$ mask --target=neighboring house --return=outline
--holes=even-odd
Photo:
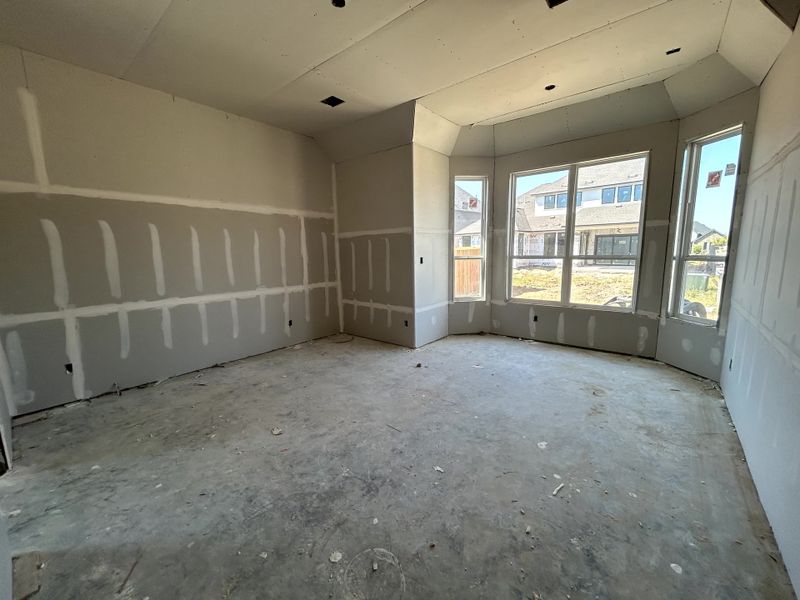
[[[456,185],[455,190],[454,235],[455,248],[460,249],[479,248],[481,237],[481,225],[482,207],[478,198]],[[469,254],[469,252],[461,252],[461,254]]]
[[[638,252],[641,203],[644,195],[644,182],[645,158],[605,164],[580,169],[576,201],[577,205],[573,251],[574,255],[593,256],[580,262],[585,265],[598,264],[632,265],[633,261],[621,259],[601,259],[594,256],[636,256]],[[516,206],[516,225],[515,255],[563,256],[566,223],[568,178],[566,176],[551,183],[541,185],[517,197]],[[546,259],[536,264],[556,265],[555,259]]]
[[[716,230],[711,228],[695,220],[692,225],[692,230],[691,234],[693,247],[698,247],[698,253],[709,256],[721,256],[727,254],[727,237]]]

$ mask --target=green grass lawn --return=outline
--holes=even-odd
[[[602,305],[615,296],[631,296],[634,276],[633,270],[610,269],[606,271],[593,269],[589,270],[577,269],[572,273],[572,285],[570,302],[584,304]],[[556,301],[561,299],[561,273],[559,269],[531,268],[515,270],[513,274],[513,296],[517,298]]]

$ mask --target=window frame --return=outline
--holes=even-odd
[[[452,302],[482,302],[486,300],[487,285],[488,215],[488,196],[489,188],[488,184],[489,178],[482,175],[468,176],[457,175],[452,177],[453,191],[451,198],[452,215],[451,220],[450,249],[451,267],[453,274],[451,278],[450,295]],[[480,234],[481,240],[481,252],[479,256],[455,256],[455,243],[456,235],[455,228],[455,187],[459,181],[480,181],[482,188],[481,221],[481,230]],[[462,260],[480,260],[481,269],[480,296],[456,296],[455,291],[456,283],[455,268],[456,262]]]
[[[511,173],[509,185],[508,244],[506,249],[507,255],[505,297],[506,303],[559,306],[570,308],[608,311],[634,314],[637,308],[639,280],[644,245],[642,241],[644,237],[650,161],[650,150],[644,150],[615,156]],[[622,161],[637,158],[645,158],[644,172],[641,183],[643,197],[640,203],[641,208],[637,233],[638,241],[636,256],[620,256],[614,255],[604,256],[603,260],[634,260],[634,274],[630,308],[580,303],[570,301],[573,260],[595,260],[597,255],[577,254],[573,253],[577,207],[577,182],[579,168]],[[559,256],[519,255],[515,254],[516,226],[517,178],[556,171],[568,171],[567,202],[564,236],[566,241],[563,255]],[[561,299],[557,301],[519,298],[512,297],[514,260],[545,260],[548,259],[562,260],[561,285]],[[614,202],[603,204],[601,191],[601,206],[608,206],[616,204],[616,185],[607,187],[614,190]]]
[[[668,313],[671,318],[706,327],[718,328],[720,323],[727,290],[733,231],[733,225],[739,201],[740,173],[744,140],[744,123],[717,132],[690,140],[686,143],[683,154],[683,165],[676,217],[676,227],[673,248]],[[691,255],[692,244],[691,233],[696,206],[696,197],[700,180],[699,173],[699,165],[703,147],[709,144],[737,136],[741,136],[733,196],[728,235],[728,250],[725,256],[705,255]],[[686,265],[690,262],[713,263],[723,263],[722,287],[719,299],[719,309],[716,319],[710,319],[684,314],[681,311]]]

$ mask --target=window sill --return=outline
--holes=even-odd
[[[635,310],[632,308],[625,308],[599,305],[579,304],[566,304],[555,301],[529,300],[528,299],[513,298],[505,300],[507,304],[535,305],[574,310],[582,310],[608,312],[623,314],[628,314],[635,315]]]
[[[486,297],[460,297],[458,298],[454,298],[450,301],[453,303],[476,303],[486,302]]]

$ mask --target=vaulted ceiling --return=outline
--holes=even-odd
[[[329,0],[41,0],[0,0],[0,41],[84,67],[305,134],[316,134],[414,99],[458,125],[499,123],[665,80],[672,81],[680,104],[702,104],[704,77],[737,88],[760,83],[790,35],[789,29],[759,0],[571,0],[552,10],[541,0],[347,0],[346,8],[335,8]],[[319,102],[332,94],[346,101],[334,109]]]

